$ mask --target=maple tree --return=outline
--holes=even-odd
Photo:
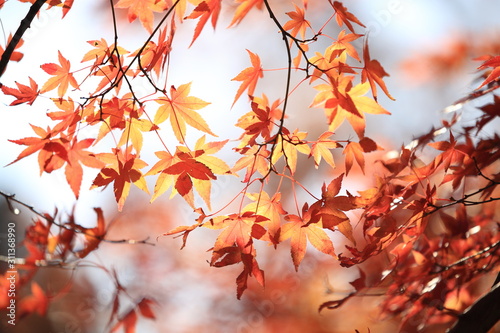
[[[382,63],[371,57],[367,28],[343,2],[326,0],[323,9],[329,15],[323,23],[309,20],[312,4],[307,1],[275,4],[267,0],[238,0],[233,7],[220,0],[122,0],[109,3],[113,38],[100,38],[82,42],[80,58],[70,58],[59,48],[53,62],[39,63],[38,74],[16,75],[19,81],[1,81],[1,90],[11,108],[49,104],[48,125],[29,123],[36,136],[10,138],[5,144],[16,144],[22,149],[9,163],[8,168],[37,158],[40,174],[62,173],[77,204],[83,194],[112,187],[118,216],[127,208],[134,185],[147,195],[152,204],[162,198],[181,199],[195,215],[192,221],[175,221],[175,225],[142,238],[120,236],[115,223],[106,218],[102,207],[93,207],[95,223],[90,226],[77,218],[76,211],[45,213],[12,194],[0,192],[12,213],[22,209],[34,215],[21,244],[27,256],[1,259],[17,266],[16,288],[27,292],[17,295],[19,321],[34,312],[43,317],[67,288],[45,289],[35,278],[41,267],[76,268],[87,265],[100,269],[113,283],[112,310],[105,326],[110,331],[134,332],[139,320],[156,320],[159,301],[151,295],[134,296],[112,265],[101,263],[98,256],[105,244],[127,244],[134,247],[153,245],[171,236],[182,237],[182,248],[186,248],[203,228],[215,236],[209,248],[208,266],[227,269],[236,286],[235,298],[244,300],[250,288],[270,288],[266,273],[266,261],[290,260],[293,268],[299,273],[306,257],[321,253],[323,260],[358,269],[346,295],[318,301],[313,307],[321,313],[346,307],[357,298],[378,296],[380,318],[397,318],[399,331],[415,331],[422,327],[464,332],[471,328],[485,333],[499,321],[498,300],[500,288],[499,258],[500,238],[498,216],[500,196],[500,161],[498,123],[500,100],[494,93],[499,86],[500,55],[484,53],[476,57],[479,83],[467,94],[446,109],[454,114],[396,151],[388,155],[379,139],[366,136],[372,117],[390,117],[390,101],[395,99],[385,82],[389,76]],[[231,115],[242,104],[244,111],[233,125],[240,136],[224,137],[210,120],[211,102],[195,94],[196,80],[172,81],[170,71],[175,66],[176,34],[187,30],[191,36],[189,48],[199,43],[210,26],[219,29],[222,10],[231,11],[228,29],[234,29],[256,11],[264,12],[282,41],[282,68],[269,68],[256,50],[245,49],[241,55],[248,63],[227,80],[235,84],[224,112]],[[40,11],[61,11],[62,19],[74,11],[75,0],[21,1],[30,3],[29,12],[1,50],[0,76],[9,72],[9,63],[23,60],[23,35]],[[131,53],[119,42],[122,25],[139,23],[146,34]],[[319,111],[323,112],[321,123],[315,123],[315,131],[292,127],[291,117]],[[272,72],[284,73],[279,98],[270,99],[275,93],[263,89]],[[239,181],[238,189],[224,188],[231,198],[227,202],[212,193],[215,186],[236,177]],[[306,110],[292,103],[300,88],[314,94]],[[460,120],[458,110],[469,104],[479,113],[470,124]],[[6,309],[10,301],[5,276],[1,283],[0,308]],[[345,183],[355,178],[364,180],[361,188],[346,189]],[[301,176],[302,170],[314,170],[314,183]],[[207,67],[211,63],[202,53],[199,59]],[[120,21],[119,13],[126,15],[126,22]],[[0,0],[0,11],[7,3]],[[281,256],[283,247],[289,254]]]

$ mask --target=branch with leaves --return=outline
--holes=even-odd
[[[203,227],[217,232],[209,263],[212,267],[241,266],[236,281],[236,298],[242,298],[252,278],[264,287],[265,277],[258,242],[275,247],[289,246],[293,267],[298,270],[311,247],[347,268],[380,258],[385,253],[384,270],[368,278],[360,267],[360,277],[351,283],[354,289],[346,298],[322,303],[318,309],[336,309],[355,296],[366,295],[374,288],[386,288],[380,310],[387,316],[399,316],[403,330],[417,313],[423,325],[430,321],[451,324],[450,314],[461,314],[464,309],[450,306],[456,293],[464,293],[472,283],[497,269],[499,233],[494,213],[499,203],[499,136],[485,131],[499,115],[500,98],[478,108],[481,114],[472,125],[462,124],[457,116],[417,138],[391,158],[379,154],[378,164],[367,163],[367,157],[383,150],[380,144],[366,135],[368,115],[391,115],[378,100],[378,88],[393,101],[384,80],[389,76],[381,64],[371,57],[365,25],[339,1],[328,1],[329,18],[319,24],[306,19],[309,12],[307,0],[285,12],[267,0],[241,0],[234,9],[220,0],[181,1],[108,1],[114,40],[92,39],[80,59],[68,59],[58,50],[56,62],[40,64],[47,81],[29,79],[29,86],[16,82],[17,88],[2,85],[3,94],[14,98],[10,105],[38,105],[41,96],[53,104],[47,115],[52,125],[45,128],[30,124],[35,135],[9,141],[24,148],[9,166],[36,154],[40,173],[63,172],[76,201],[80,199],[84,172],[97,171],[89,190],[112,188],[118,211],[123,211],[133,185],[149,195],[152,202],[169,191],[171,197],[180,196],[197,215],[193,225],[181,225],[163,234],[181,236],[183,248],[191,232]],[[209,19],[215,29],[223,7],[234,12],[229,28],[236,28],[253,9],[264,10],[284,43],[281,98],[270,100],[262,84],[269,69],[257,51],[246,50],[251,64],[231,79],[239,84],[232,101],[231,109],[246,96],[246,111],[234,125],[242,131],[240,137],[211,140],[217,136],[203,115],[210,103],[190,93],[195,82],[175,82],[168,76],[176,30],[190,28],[184,21],[196,20],[191,45],[198,41]],[[18,204],[37,216],[27,231],[28,257],[22,263],[29,266],[64,266],[72,255],[77,262],[97,249],[100,243],[152,244],[147,240],[108,240],[102,208],[94,208],[98,226],[86,229],[76,222],[73,214],[62,220],[58,213],[41,213],[9,194],[0,192],[13,212]],[[487,57],[481,66],[484,82],[474,91],[451,106],[456,113],[460,105],[494,93],[500,73],[498,57]],[[121,32],[117,10],[126,10],[129,23],[138,20],[148,34],[131,53],[119,44]],[[149,300],[141,300],[121,317],[113,309],[114,328],[134,329],[138,314],[154,320]],[[222,177],[241,177],[243,182],[228,203],[217,202],[214,210],[212,187]],[[308,115],[317,108],[325,115],[318,137],[292,126],[287,117]],[[0,66],[6,67],[25,30],[46,1],[36,1],[2,56]],[[361,174],[371,174],[374,184],[354,194],[344,190],[346,180]],[[289,102],[299,87],[315,92],[309,107],[304,112]],[[329,174],[319,173],[313,186],[298,177],[299,170],[324,167]],[[160,146],[148,160],[142,152],[152,137]],[[236,162],[231,166],[219,156],[222,150],[230,147]],[[63,18],[74,1],[49,1],[48,6],[63,6]],[[340,252],[332,234],[340,233],[347,244]],[[84,238],[85,248],[76,251],[73,244],[78,236]],[[351,132],[345,138],[336,133],[342,126]],[[94,135],[83,134],[82,129],[95,128]],[[152,194],[146,179],[154,179]],[[364,40],[361,51],[354,43]],[[147,91],[139,95],[138,84]]]

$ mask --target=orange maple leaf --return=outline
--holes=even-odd
[[[44,93],[52,90],[58,87],[58,95],[61,99],[64,96],[70,84],[73,88],[77,89],[79,88],[78,84],[72,73],[70,73],[70,63],[67,59],[63,57],[60,51],[58,51],[58,58],[61,65],[58,65],[54,63],[48,63],[41,65],[41,68],[47,73],[54,76],[47,80],[40,91],[40,93]]]
[[[232,81],[242,81],[242,83],[238,89],[234,101],[232,105],[234,105],[244,91],[248,89],[248,94],[253,96],[257,83],[258,79],[263,77],[263,73],[259,56],[253,53],[247,49],[248,54],[249,54],[252,66],[247,68],[240,72],[237,76],[232,79]]]
[[[153,27],[153,23],[154,17],[153,12],[160,12],[164,11],[168,7],[164,1],[152,0],[121,0],[115,4],[115,8],[128,8],[128,18],[129,22],[134,22],[138,17],[144,28],[150,33],[152,33]]]
[[[296,170],[298,159],[298,152],[306,155],[310,155],[310,147],[305,140],[307,133],[305,132],[298,132],[298,128],[291,134],[288,129],[284,128],[282,130],[282,134],[277,137],[275,149],[273,150],[271,158],[271,162],[274,166],[283,155],[287,166],[292,174],[294,174]]]
[[[326,233],[318,224],[320,220],[319,210],[321,203],[319,201],[309,207],[307,203],[305,203],[302,209],[302,217],[292,214],[285,216],[285,220],[290,221],[281,227],[280,238],[280,242],[291,238],[291,252],[292,260],[297,271],[299,266],[305,255],[307,244],[307,239],[315,248],[324,253],[337,258],[332,242]]]
[[[125,122],[125,128],[123,131],[117,146],[121,146],[128,143],[130,141],[136,152],[140,153],[143,143],[143,132],[147,132],[157,130],[158,126],[154,124],[148,119],[142,119],[140,118],[144,112],[142,108],[138,110],[131,110],[130,115]]]
[[[487,68],[489,67],[493,68],[491,72],[488,76],[477,89],[479,89],[495,80],[499,77],[500,77],[500,56],[494,56],[496,57],[491,57],[485,61],[484,61],[482,65],[478,67],[478,70],[482,70]]]
[[[335,133],[327,131],[320,136],[317,141],[313,142],[312,145],[310,154],[314,159],[315,167],[318,168],[322,158],[335,170],[335,164],[331,150],[335,148],[341,147],[341,145],[335,141],[328,138]]]
[[[30,82],[30,86],[25,85],[15,82],[18,88],[18,89],[8,87],[4,85],[1,85],[1,89],[4,94],[9,95],[16,97],[16,99],[9,105],[11,106],[26,103],[31,106],[39,94],[38,86],[36,82],[30,77],[29,78]]]
[[[240,3],[236,10],[232,20],[229,26],[230,27],[234,25],[238,24],[245,18],[248,13],[253,7],[257,7],[259,10],[261,9],[263,4],[263,0],[237,0],[236,2]]]
[[[238,152],[244,156],[239,159],[232,168],[232,172],[235,173],[244,168],[246,168],[246,173],[243,182],[248,182],[253,174],[257,171],[263,176],[267,174],[271,166],[268,157],[270,156],[270,152],[263,146],[254,145],[254,146],[237,149]]]
[[[45,316],[48,308],[49,299],[43,290],[36,282],[32,281],[31,284],[31,290],[32,294],[24,298],[20,301],[19,308],[17,315],[21,318],[25,316],[33,313],[37,313],[41,316]]]
[[[390,94],[382,78],[389,75],[377,60],[372,60],[370,57],[367,39],[366,39],[364,44],[363,53],[364,67],[362,73],[361,82],[369,81],[373,96],[376,102],[377,100],[377,93],[376,84],[378,84],[386,95],[392,100],[395,100]]]
[[[95,157],[95,155],[85,149],[91,146],[94,141],[95,140],[91,138],[78,141],[75,137],[67,152],[68,156],[68,161],[65,168],[65,173],[67,181],[71,188],[76,198],[78,199],[81,184],[83,176],[83,169],[81,165],[82,164],[88,167],[95,168],[100,168],[104,167],[104,163]]]
[[[263,223],[267,228],[269,236],[269,241],[276,245],[279,243],[279,230],[281,223],[281,216],[282,216],[288,213],[283,209],[281,201],[281,193],[277,192],[271,198],[264,190],[259,193],[247,193],[247,197],[253,201],[245,206],[243,210],[255,212],[256,215],[260,215],[269,219]],[[262,238],[264,240],[268,239]]]
[[[254,251],[253,244],[253,239],[261,239],[268,231],[260,224],[263,222],[268,221],[268,218],[254,213],[255,212],[245,212],[242,214],[232,214],[228,216],[221,216],[211,219],[209,223],[205,223],[204,226],[211,229],[224,229],[217,238],[213,248],[213,252],[216,253],[225,249],[235,246],[243,253],[250,254]]]
[[[113,182],[114,182],[114,193],[118,206],[118,210],[121,211],[128,196],[130,189],[132,183],[145,192],[149,193],[146,182],[140,170],[141,169],[148,165],[135,155],[130,153],[131,147],[129,147],[125,153],[119,149],[114,149],[115,153],[116,154],[106,153],[97,154],[97,157],[101,160],[106,163],[106,167],[102,169],[93,182],[91,189],[106,186]]]
[[[356,244],[353,234],[353,229],[349,219],[344,212],[358,207],[356,203],[356,198],[349,196],[338,196],[340,190],[344,174],[342,174],[330,182],[328,186],[324,183],[322,187],[322,206],[320,209],[322,227],[333,231],[337,229],[347,238],[353,243]]]
[[[210,129],[206,121],[194,110],[198,110],[210,104],[196,97],[188,96],[189,95],[191,83],[181,85],[177,90],[174,86],[171,86],[170,93],[171,97],[161,97],[155,100],[157,103],[161,104],[156,113],[153,122],[158,125],[170,118],[170,122],[175,135],[180,143],[184,143],[186,134],[186,124],[187,124],[194,128],[214,136],[216,136]]]
[[[115,45],[113,43],[110,47],[104,38],[101,38],[101,40],[91,40],[86,42],[95,48],[86,53],[83,58],[81,62],[94,61],[94,66],[98,66],[104,64],[108,59],[113,62],[115,60],[116,56],[113,59],[113,50],[115,49]],[[119,46],[116,46],[116,50],[120,55],[127,54],[128,51]]]
[[[13,51],[11,55],[9,60],[19,62],[23,57],[24,56],[23,53],[17,51]],[[24,43],[24,39],[20,39],[15,48],[16,49],[20,48]],[[7,44],[8,46],[11,42],[12,38],[12,34],[9,34],[8,41],[7,39]],[[5,51],[4,49],[1,45],[0,48],[0,57]],[[0,73],[1,76],[4,73]]]
[[[353,76],[340,76],[337,82],[333,86],[329,84],[322,84],[315,87],[319,92],[313,101],[312,106],[319,106],[323,105],[328,119],[329,127],[329,131],[333,132],[347,119],[360,138],[364,138],[365,122],[365,118],[364,113],[379,114],[391,114],[370,97],[364,96],[370,89],[368,81],[354,86],[352,84]]]
[[[60,122],[55,125],[52,131],[53,136],[58,133],[68,130],[71,134],[76,132],[76,126],[81,119],[79,105],[75,110],[75,104],[71,98],[68,98],[68,100],[58,98],[52,100],[56,106],[60,110],[58,111],[47,112],[47,116],[51,119]]]
[[[28,137],[17,140],[8,140],[11,142],[21,145],[29,146],[23,150],[14,161],[8,164],[9,165],[14,163],[40,150],[38,157],[38,160],[40,168],[40,175],[44,172],[50,173],[55,170],[61,168],[68,159],[66,146],[69,141],[65,138],[52,138],[53,133],[49,127],[45,130],[42,128],[30,124],[32,128],[39,137]]]
[[[301,39],[305,39],[305,34],[307,27],[311,28],[309,21],[305,19],[305,10],[300,8],[294,3],[295,12],[289,12],[285,13],[292,19],[288,21],[283,25],[283,29],[287,31],[292,30],[290,33],[293,37],[297,37],[300,32]]]
[[[76,252],[76,255],[80,258],[85,258],[88,254],[96,249],[104,238],[105,234],[106,234],[105,221],[102,209],[100,208],[93,208],[97,215],[97,226],[93,228],[81,228],[81,230],[85,236],[85,247],[80,251]]]
[[[332,5],[336,13],[336,20],[338,25],[341,26],[344,24],[348,27],[350,31],[354,33],[355,32],[351,22],[353,22],[361,26],[366,28],[366,26],[361,23],[357,17],[348,11],[346,7],[344,7],[342,3],[337,1],[335,1]]]
[[[380,148],[372,139],[365,137],[358,142],[349,142],[345,147],[343,153],[345,155],[345,160],[346,176],[349,172],[353,164],[354,158],[360,167],[364,174],[365,159],[364,161],[364,153],[371,152]]]
[[[193,44],[200,34],[209,18],[211,17],[211,22],[214,30],[220,13],[221,7],[221,0],[207,0],[201,2],[193,11],[186,19],[194,19],[199,18],[198,22],[195,29],[193,38],[190,46]]]
[[[336,41],[332,43],[332,44],[329,48],[330,51],[341,50],[345,50],[348,55],[357,60],[360,61],[360,59],[355,47],[350,43],[357,39],[363,36],[363,35],[351,33],[346,34],[344,29],[339,34]],[[332,52],[330,62],[336,57],[337,53],[338,52]]]

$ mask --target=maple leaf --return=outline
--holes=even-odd
[[[242,148],[246,146],[251,146],[255,145],[257,137],[261,136],[264,141],[267,142],[271,140],[271,132],[277,121],[279,121],[282,117],[282,111],[278,107],[280,103],[280,100],[276,100],[269,108],[269,102],[265,94],[262,98],[256,97],[251,97],[252,101],[251,106],[252,110],[239,118],[236,126],[246,130],[240,137],[240,143],[237,148]]]
[[[437,156],[435,160],[436,165],[443,164],[444,170],[447,171],[453,163],[457,163],[462,164],[464,158],[470,158],[467,152],[457,148],[457,143],[453,135],[450,130],[450,141],[444,141],[429,143],[428,145],[438,150],[442,151],[444,152]]]
[[[212,219],[207,223],[204,226],[211,229],[224,229],[217,238],[212,251],[215,253],[224,249],[236,246],[240,249],[242,253],[248,254],[252,254],[253,250],[253,238],[260,239],[265,235],[267,230],[260,224],[265,221],[269,221],[267,217],[256,214],[253,212],[245,212],[241,214],[232,214],[228,216],[219,216]]]
[[[229,26],[230,27],[238,24],[245,18],[248,13],[253,7],[257,7],[259,10],[261,9],[263,4],[263,0],[237,0],[236,2],[240,3],[236,10],[232,20]]]
[[[351,210],[357,207],[356,203],[356,199],[351,196],[340,196],[338,195],[340,191],[343,178],[343,173],[340,176],[332,180],[329,185],[323,184],[322,189],[322,198],[323,204],[320,209],[322,228],[334,231],[335,229],[339,230],[342,234],[354,244],[356,244],[353,234],[353,229],[349,219],[344,212]]]
[[[177,147],[175,155],[171,155],[169,152],[161,151],[155,153],[160,160],[152,168],[146,175],[152,175],[160,173],[155,186],[154,193],[151,202],[173,185],[176,191],[192,206],[194,206],[192,191],[193,187],[196,189],[207,205],[210,209],[210,202],[211,180],[217,179],[216,174],[231,174],[230,168],[225,162],[218,158],[210,155],[219,151],[227,142],[227,140],[219,142],[205,142],[205,135],[196,142],[195,150],[191,151],[185,147],[181,146]],[[172,191],[172,196],[176,193]]]
[[[347,60],[347,53],[345,48],[337,48],[335,44],[331,44],[325,51],[323,55],[317,51],[314,56],[309,59],[309,63],[314,64],[314,69],[311,78],[311,82],[321,77],[323,74],[327,76],[330,82],[337,80],[340,74],[344,73],[348,73],[355,74],[356,72],[351,67],[346,64]]]
[[[132,309],[126,313],[111,329],[111,332],[115,332],[117,331],[123,326],[125,333],[135,333],[136,329],[135,331],[137,320],[137,314],[135,310],[136,309]]]
[[[175,188],[180,195],[184,197],[192,190],[193,183],[192,180],[194,178],[202,180],[218,179],[206,165],[202,163],[197,161],[188,154],[177,154],[182,160],[172,165],[163,171],[168,174],[176,175]]]
[[[335,141],[328,138],[335,133],[327,131],[322,134],[318,139],[318,140],[313,143],[311,147],[311,151],[309,156],[313,156],[316,168],[318,168],[322,158],[335,170],[335,163],[332,154],[330,150],[336,148],[341,147],[341,145]]]
[[[87,148],[91,146],[94,141],[95,140],[91,138],[78,141],[75,137],[67,152],[68,157],[68,161],[65,168],[65,173],[66,179],[72,190],[76,198],[78,199],[81,184],[83,176],[83,169],[81,165],[82,164],[88,167],[101,169],[100,168],[104,167],[104,163],[96,158],[94,154],[85,150]]]
[[[40,169],[40,175],[44,171],[49,173],[62,167],[67,160],[67,152],[66,148],[67,140],[65,139],[52,138],[52,132],[48,126],[46,130],[31,124],[30,125],[39,138],[35,137],[28,137],[17,140],[8,140],[11,142],[21,145],[29,146],[23,150],[14,161],[8,164],[8,166],[40,150],[38,158]]]
[[[352,86],[352,76],[339,76],[337,85],[322,84],[314,88],[320,91],[313,101],[312,106],[318,106],[323,105],[328,119],[329,127],[329,131],[334,131],[347,119],[360,138],[364,138],[365,122],[365,118],[364,113],[379,114],[391,114],[370,97],[364,96],[370,89],[369,83],[367,82]]]
[[[262,223],[267,226],[269,237],[269,241],[275,245],[279,243],[279,230],[281,222],[281,216],[282,216],[288,213],[283,209],[281,201],[281,193],[277,192],[271,198],[264,190],[259,193],[246,193],[247,197],[253,201],[245,206],[243,210],[248,211],[255,212],[255,214],[268,218],[268,221]],[[263,240],[267,240],[264,237]]]
[[[125,75],[135,75],[136,72],[130,69],[126,68],[119,67],[118,64],[122,64],[124,62],[123,57],[120,57],[120,60],[117,59],[110,62],[110,64],[105,66],[99,67],[92,75],[98,76],[102,76],[102,79],[95,89],[94,93],[97,93],[107,86],[108,84],[114,87],[117,92],[121,89],[122,82]],[[111,58],[114,59],[114,57]]]
[[[392,100],[396,100],[390,95],[382,77],[389,76],[381,65],[377,60],[372,60],[370,57],[367,39],[365,39],[363,53],[364,67],[362,71],[361,82],[369,81],[372,92],[373,97],[376,102],[377,100],[377,93],[376,84],[378,84],[386,95]]]
[[[78,90],[79,86],[72,73],[70,73],[70,63],[67,59],[63,57],[60,51],[58,51],[58,57],[60,65],[53,63],[47,63],[40,66],[48,74],[54,76],[47,80],[40,91],[40,93],[44,93],[52,90],[58,87],[58,96],[62,98],[65,94],[70,84],[74,88]]]
[[[249,276],[255,276],[256,280],[262,285],[264,285],[264,273],[259,267],[255,258],[256,252],[253,243],[253,239],[261,239],[266,235],[267,231],[260,223],[267,221],[267,217],[257,215],[252,212],[245,212],[242,214],[232,214],[228,216],[218,216],[203,225],[211,229],[224,229],[217,238],[212,251],[211,266],[220,267],[242,262],[244,266],[244,271],[236,278],[237,288],[237,298],[239,299],[246,288]]]
[[[51,119],[61,121],[52,129],[52,135],[62,132],[67,130],[72,133],[75,132],[76,124],[81,120],[80,113],[78,107],[75,111],[75,105],[72,99],[68,97],[68,100],[59,98],[57,99],[52,99],[53,103],[61,110],[59,111],[47,112],[47,116]]]
[[[200,2],[193,12],[185,19],[194,19],[199,18],[198,22],[195,29],[193,38],[190,46],[193,44],[200,34],[209,18],[211,17],[211,22],[214,29],[215,29],[218,18],[221,8],[221,0],[208,0]]]
[[[10,57],[9,61],[14,61],[19,62],[23,57],[24,56],[23,53],[17,51],[13,51]],[[16,49],[20,48],[24,43],[24,39],[20,39],[15,48]],[[7,44],[8,46],[11,42],[12,38],[12,34],[9,34],[9,35],[6,46]],[[0,56],[2,56],[5,51],[3,47],[1,45],[0,47]],[[4,73],[0,73],[0,77],[2,74]]]
[[[161,29],[158,38],[158,43],[152,42],[154,41],[149,41],[145,48],[142,47],[135,52],[128,56],[130,57],[134,57],[140,54],[139,62],[140,62],[139,70],[148,72],[154,69],[154,71],[158,77],[160,75],[160,71],[164,69],[165,64],[172,48],[172,44],[175,31],[175,22],[172,18],[172,22],[170,28],[170,33],[167,39],[167,29]]]
[[[292,30],[290,33],[293,37],[297,37],[300,32],[301,39],[305,39],[305,32],[308,27],[311,28],[309,21],[305,19],[305,10],[300,8],[294,3],[295,12],[289,12],[285,13],[292,19],[288,21],[283,25],[283,29],[287,31]]]
[[[205,120],[194,110],[198,110],[210,104],[196,97],[188,96],[189,95],[191,83],[181,85],[177,90],[174,86],[171,86],[170,93],[171,97],[162,97],[154,100],[160,104],[161,104],[156,113],[153,122],[158,125],[170,118],[170,122],[175,135],[180,143],[185,143],[186,127],[186,123],[192,127],[199,130],[214,136],[216,136],[210,129]]]
[[[229,166],[222,160],[212,155],[219,151],[228,141],[228,140],[216,142],[209,142],[205,143],[205,136],[202,136],[196,143],[194,150],[201,153],[195,155],[194,159],[198,162],[200,162],[211,170],[214,175],[218,174],[222,175],[227,174],[232,174]],[[211,210],[211,202],[210,198],[211,186],[211,179],[205,180],[197,178],[193,178],[193,184],[196,190],[206,203],[208,208]]]
[[[4,85],[1,85],[1,89],[4,94],[9,95],[16,97],[15,101],[11,102],[10,106],[26,103],[31,106],[39,94],[38,86],[36,82],[30,77],[29,78],[30,82],[30,86],[25,85],[15,82],[18,88],[18,89],[8,87]]]
[[[363,36],[363,35],[351,33],[350,34],[346,34],[344,29],[339,33],[336,41],[332,43],[331,47],[331,51],[340,50],[344,50],[348,55],[357,60],[360,61],[360,59],[355,47],[350,43],[357,39]],[[336,57],[337,52],[331,52],[331,57],[330,62]]]
[[[94,66],[98,66],[103,64],[108,61],[108,58],[112,62],[116,60],[116,57],[113,58],[113,51],[121,55],[129,53],[128,51],[123,48],[119,46],[115,46],[115,43],[109,46],[104,38],[99,39],[101,40],[91,40],[86,42],[95,48],[86,53],[80,62],[94,61]]]
[[[276,164],[280,157],[284,155],[287,166],[292,174],[295,174],[298,158],[298,152],[303,153],[301,154],[309,155],[311,151],[309,146],[304,140],[307,135],[307,132],[298,132],[297,128],[292,134],[285,128],[282,129],[283,134],[278,136],[276,147],[273,152],[271,160],[272,164]]]
[[[99,159],[106,163],[106,167],[102,168],[100,172],[94,180],[91,189],[106,186],[113,182],[114,182],[113,188],[119,211],[121,211],[130,191],[130,187],[132,183],[145,192],[149,193],[146,182],[140,170],[148,164],[141,160],[134,154],[130,153],[131,147],[124,152],[119,149],[115,149],[115,154],[107,153],[96,154]]]
[[[128,18],[129,22],[134,22],[138,17],[144,28],[150,33],[152,33],[153,27],[153,21],[154,19],[153,12],[160,12],[164,11],[167,7],[165,1],[151,0],[121,0],[115,4],[115,8],[128,8]]]
[[[346,7],[342,6],[344,5],[336,0],[332,5],[335,11],[336,15],[336,20],[338,25],[341,26],[344,24],[348,27],[350,31],[354,33],[355,32],[351,22],[353,22],[365,28],[367,27],[361,23],[357,17],[348,11]]]
[[[143,109],[142,108],[138,110],[134,110],[130,112],[130,117],[126,120],[125,124],[125,128],[119,141],[117,146],[121,146],[131,141],[134,148],[137,153],[141,151],[143,143],[143,137],[142,132],[145,132],[157,130],[159,127],[147,119],[140,119],[143,113]]]
[[[133,109],[134,105],[132,101],[128,97],[128,95],[124,95],[122,98],[114,97],[110,100],[105,101],[101,103],[99,118],[96,120],[103,121],[97,137],[96,142],[100,141],[104,136],[114,129],[123,129],[127,126],[126,123],[126,115],[131,113]]]
[[[248,182],[253,174],[257,171],[263,176],[269,172],[271,166],[268,159],[270,152],[263,146],[259,146],[255,145],[250,147],[246,147],[238,150],[244,156],[239,159],[232,168],[232,172],[236,173],[238,171],[246,167],[246,173],[243,182]]]
[[[307,240],[317,249],[322,252],[336,258],[332,242],[324,230],[317,225],[320,219],[319,210],[321,202],[317,202],[309,207],[307,203],[305,203],[302,209],[302,217],[292,214],[285,216],[285,220],[290,221],[281,227],[280,236],[280,242],[291,239],[291,255],[296,271],[298,271],[299,266],[304,257],[306,252]]]
[[[481,84],[477,89],[479,89],[495,80],[499,77],[500,77],[500,56],[496,56],[490,58],[483,62],[483,64],[476,69],[481,70],[488,68],[489,67],[493,68],[491,72],[488,76]]]
[[[159,151],[154,154],[160,159],[146,174],[146,176],[153,175],[160,173],[157,179],[154,189],[154,193],[151,199],[151,203],[159,196],[169,189],[174,183],[175,178],[173,174],[169,174],[163,171],[179,160],[179,158],[170,154],[169,152],[165,151]]]
[[[85,247],[80,251],[76,252],[76,254],[79,258],[83,258],[96,249],[104,238],[105,234],[106,234],[105,221],[102,209],[100,208],[93,208],[97,215],[97,226],[93,228],[81,228],[85,236]]]
[[[19,305],[19,309],[17,314],[20,319],[24,317],[29,314],[36,313],[41,316],[45,316],[48,308],[49,298],[38,284],[33,280],[31,283],[31,295],[27,296],[22,299]]]
[[[252,66],[247,68],[240,72],[237,76],[232,79],[232,81],[242,81],[242,83],[238,89],[234,101],[232,105],[234,105],[244,91],[248,89],[248,95],[253,95],[257,84],[258,79],[263,77],[263,73],[259,56],[253,53],[247,49],[248,54],[249,54]]]
[[[381,148],[377,146],[377,144],[370,138],[365,137],[358,142],[349,142],[344,149],[343,154],[346,155],[345,159],[346,175],[348,174],[353,164],[354,158],[360,167],[364,174],[365,159],[364,161],[364,153],[368,153]]]

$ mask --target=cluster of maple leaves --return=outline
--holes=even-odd
[[[378,89],[393,100],[383,80],[388,75],[378,61],[371,58],[366,36],[355,32],[365,26],[339,1],[329,1],[330,19],[317,31],[306,17],[308,3],[294,4],[284,22],[267,0],[239,0],[229,27],[238,25],[252,9],[266,10],[282,34],[290,64],[287,69],[287,89],[282,100],[269,101],[265,94],[255,95],[258,84],[265,76],[259,55],[247,49],[251,64],[232,79],[239,83],[232,105],[246,92],[249,99],[249,111],[240,117],[235,125],[243,131],[232,150],[240,157],[232,167],[216,155],[231,141],[209,141],[206,136],[216,136],[200,113],[209,103],[191,95],[191,82],[168,86],[161,78],[168,68],[177,26],[185,20],[197,20],[192,43],[197,40],[209,19],[215,29],[223,3],[219,0],[190,1],[120,0],[110,10],[127,9],[129,22],[139,20],[150,36],[137,50],[131,52],[104,39],[89,41],[90,49],[82,56],[80,67],[76,68],[59,51],[57,63],[40,64],[48,78],[42,85],[27,77],[28,83],[0,87],[3,93],[14,97],[11,105],[34,104],[40,95],[51,97],[55,110],[47,113],[54,125],[46,128],[31,125],[36,136],[9,140],[26,147],[11,164],[36,153],[41,173],[50,173],[63,168],[68,184],[78,200],[86,167],[99,170],[90,189],[112,186],[119,211],[123,209],[132,184],[149,194],[146,177],[156,176],[151,202],[170,189],[172,196],[179,194],[200,215],[194,225],[176,227],[164,235],[183,235],[183,247],[190,233],[199,227],[220,230],[211,252],[210,265],[217,267],[241,264],[242,270],[236,281],[238,299],[243,295],[251,276],[264,286],[264,272],[259,266],[255,242],[262,241],[275,247],[289,239],[293,265],[298,270],[309,244],[347,266],[357,265],[386,250],[391,254],[386,269],[368,283],[362,268],[359,278],[351,283],[355,289],[348,297],[322,304],[319,308],[336,308],[355,295],[362,295],[366,290],[388,283],[388,293],[382,305],[384,314],[399,314],[406,320],[425,310],[424,322],[450,319],[451,299],[456,291],[483,273],[493,270],[498,260],[499,237],[495,211],[500,175],[497,171],[499,136],[477,137],[499,114],[499,98],[479,109],[484,113],[472,126],[464,126],[454,135],[457,119],[442,122],[449,139],[435,142],[436,129],[419,137],[411,147],[404,147],[397,158],[382,160],[372,188],[341,196],[342,182],[356,165],[365,172],[365,154],[383,149],[373,140],[365,136],[366,114],[390,115],[377,101]],[[25,244],[29,251],[27,267],[56,254],[63,264],[70,252],[81,259],[96,249],[107,233],[101,209],[97,208],[98,222],[95,228],[85,229],[73,221],[57,224],[59,233],[51,231],[56,215],[43,215],[27,230]],[[325,116],[325,131],[317,138],[309,138],[308,133],[287,127],[286,114],[297,111],[288,105],[291,75],[304,75],[301,85],[311,85],[317,92],[309,107],[323,109]],[[236,197],[241,202],[239,210],[231,214],[208,213],[195,205],[195,193],[200,196],[211,212],[211,185],[219,177],[241,175],[244,187]],[[316,168],[326,162],[337,175],[316,191],[307,189],[295,179],[300,153]],[[266,186],[272,178],[286,181],[310,194],[311,202],[295,203],[296,211],[283,206],[281,189]],[[496,88],[500,70],[500,56],[482,58],[481,70],[492,68],[469,100]],[[114,328],[134,326],[139,313],[148,318],[154,318],[147,298],[120,319]],[[165,149],[155,152],[157,160],[152,162],[140,159],[146,132],[154,133]],[[330,235],[338,230],[350,242],[348,255],[336,251]],[[358,139],[336,139],[335,131],[347,120]],[[150,92],[146,97],[137,96],[133,84],[140,79],[149,81]],[[187,142],[188,127],[204,133],[191,148]],[[363,240],[356,239],[351,211],[358,212]],[[62,7],[65,16],[74,1],[48,1],[48,7]],[[172,132],[179,144],[172,148],[162,140],[162,131]],[[114,141],[114,148],[105,152],[96,152],[103,139]],[[94,126],[98,128],[96,137],[82,137],[80,129]],[[322,32],[333,22],[341,29],[335,38]],[[76,234],[82,234],[86,244],[82,251],[73,247]],[[429,162],[420,159],[421,151],[438,151]],[[319,39],[333,41],[323,50],[313,49]],[[361,57],[352,42],[365,37]],[[466,206],[478,206],[482,209],[472,217]],[[441,223],[439,233],[428,228],[431,223]],[[11,56],[12,61],[21,60],[22,56],[17,49]],[[337,155],[343,155],[344,167],[338,166]],[[162,17],[155,24],[155,12]],[[475,185],[469,185],[468,179],[475,179]],[[250,190],[256,184],[259,191]]]

